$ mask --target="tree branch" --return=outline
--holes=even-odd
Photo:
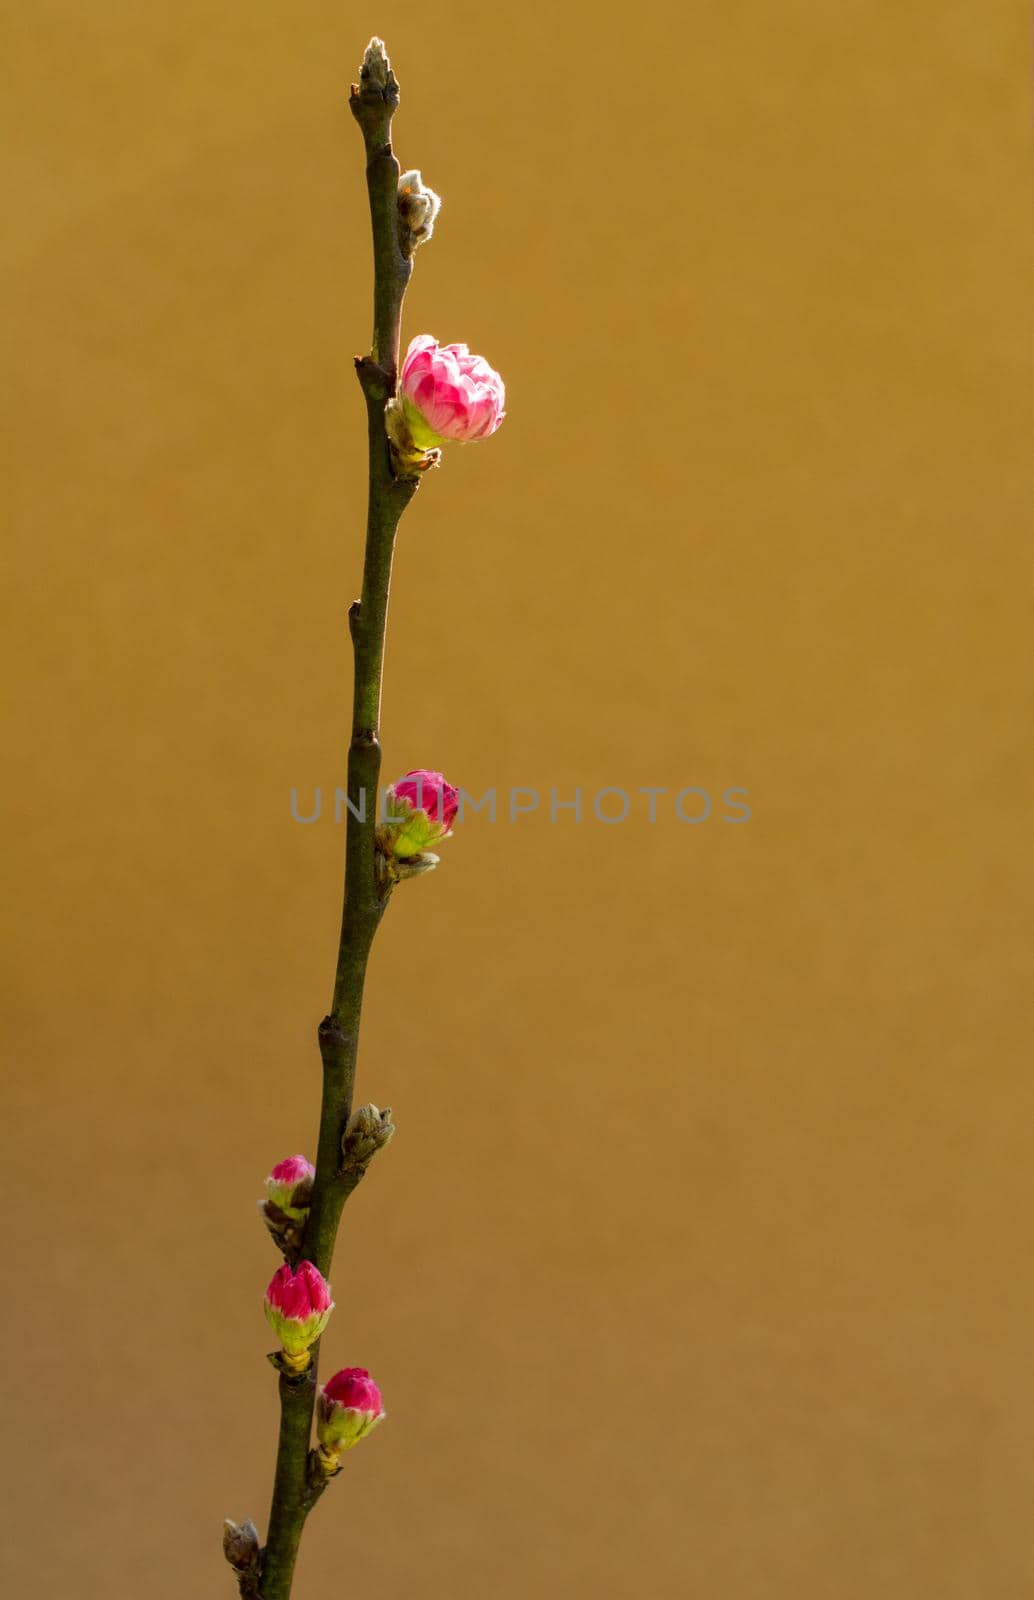
[[[299,1378],[280,1373],[279,1384],[281,1415],[272,1504],[266,1546],[263,1556],[259,1594],[266,1600],[280,1600],[289,1596],[295,1562],[304,1526],[307,1483],[307,1460],[316,1386],[316,1362]]]
[[[368,413],[369,491],[362,596],[348,614],[354,657],[353,719],[348,758],[348,812],[343,910],[331,1011],[319,1027],[323,1085],[316,1172],[301,1254],[329,1276],[342,1207],[365,1169],[343,1157],[343,1141],[351,1113],[365,975],[372,942],[387,903],[387,891],[377,878],[375,837],[381,758],[379,727],[387,606],[397,523],[417,488],[417,480],[394,478],[383,409],[396,388],[402,303],[412,267],[399,242],[398,187],[400,168],[390,146],[391,121],[399,99],[398,86],[380,40],[372,40],[364,59],[359,84],[351,86],[350,107],[363,133],[373,241],[374,289],[372,354],[355,362]],[[316,1386],[316,1360],[302,1380],[280,1379],[281,1420],[272,1507],[260,1581],[261,1600],[288,1600],[305,1517],[323,1487],[310,1481],[308,1454]]]

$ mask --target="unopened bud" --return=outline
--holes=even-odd
[[[450,836],[459,805],[459,793],[440,772],[417,768],[387,789],[385,796],[385,818],[377,830],[377,843],[381,850],[402,864],[429,856],[429,865],[421,865],[418,870],[427,871],[437,864],[437,857],[429,855],[429,847]]]
[[[239,1525],[227,1518],[224,1522],[223,1541],[223,1550],[227,1561],[235,1571],[243,1573],[255,1570],[259,1564],[260,1547],[257,1529],[250,1519]]]
[[[337,1470],[339,1456],[365,1438],[386,1416],[379,1388],[364,1368],[339,1370],[319,1391],[317,1401],[316,1424],[322,1466],[328,1474]]]
[[[347,1168],[365,1168],[376,1152],[384,1147],[391,1139],[396,1131],[391,1119],[391,1108],[380,1109],[371,1103],[356,1108],[349,1119],[342,1141],[343,1166]]]
[[[315,1266],[310,1261],[302,1261],[294,1271],[287,1263],[279,1269],[268,1286],[264,1303],[266,1316],[282,1347],[284,1367],[297,1374],[306,1371],[311,1361],[309,1349],[322,1335],[333,1309],[330,1287]]]
[[[305,1218],[310,1204],[315,1169],[305,1156],[298,1155],[284,1159],[275,1165],[266,1181],[267,1198],[282,1213],[296,1222]]]
[[[424,185],[420,171],[414,168],[400,175],[398,191],[399,229],[400,244],[405,255],[411,255],[417,247],[432,237],[437,216],[441,206],[441,200],[436,192]]]
[[[267,1198],[258,1205],[268,1230],[275,1242],[288,1258],[292,1259],[299,1253],[310,1203],[315,1169],[303,1155],[286,1158],[275,1165],[266,1181]]]
[[[394,79],[384,41],[374,35],[366,48],[360,70],[361,86],[383,91],[388,88],[389,83]]]

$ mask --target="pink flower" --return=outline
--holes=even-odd
[[[266,1181],[266,1186],[268,1202],[292,1221],[296,1222],[306,1215],[309,1205],[315,1169],[305,1156],[297,1155],[286,1158],[275,1165]]]
[[[505,386],[499,374],[481,357],[471,354],[466,344],[440,345],[431,335],[419,335],[410,342],[399,377],[398,401],[414,447],[426,451],[450,441],[463,442],[484,438],[495,432],[504,418]]]
[[[323,1334],[333,1308],[330,1288],[316,1267],[310,1261],[301,1261],[296,1270],[285,1264],[276,1272],[267,1289],[265,1297],[265,1311],[267,1319],[280,1342],[291,1366],[298,1372],[308,1367],[310,1346]]]
[[[459,805],[459,791],[448,783],[441,772],[425,769],[414,769],[388,789],[386,797],[387,819],[381,831],[385,847],[389,853],[402,860],[419,856],[439,840],[449,836]]]
[[[332,1458],[355,1445],[384,1419],[385,1413],[379,1388],[364,1368],[348,1368],[337,1372],[319,1392],[317,1403],[317,1435],[326,1455]]]

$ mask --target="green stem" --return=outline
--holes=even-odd
[[[368,410],[369,492],[362,596],[348,613],[354,653],[353,721],[348,757],[348,809],[343,910],[331,1012],[319,1026],[323,1084],[315,1179],[301,1255],[329,1276],[342,1208],[358,1178],[342,1168],[342,1140],[352,1106],[365,975],[372,943],[387,901],[377,878],[375,837],[381,758],[379,726],[387,609],[396,529],[418,483],[394,477],[383,409],[395,390],[403,297],[412,267],[400,248],[397,199],[400,168],[390,145],[391,120],[398,103],[398,85],[383,54],[353,87],[349,105],[364,135],[373,238],[374,312],[372,355],[355,362]],[[280,1378],[281,1419],[273,1498],[260,1587],[262,1600],[289,1600],[295,1563],[305,1520],[315,1497],[307,1484],[307,1460],[316,1387],[316,1361],[302,1383]]]
[[[281,1415],[272,1506],[263,1565],[261,1595],[266,1596],[288,1596],[304,1523],[304,1514],[298,1514],[306,1495],[307,1460],[315,1391],[315,1371],[314,1367],[301,1378],[290,1378],[281,1373],[279,1384]]]

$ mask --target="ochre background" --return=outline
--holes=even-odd
[[[259,1297],[276,1260],[254,1214],[263,1174],[281,1154],[312,1149],[318,1086],[315,1026],[327,1004],[338,918],[342,829],[291,822],[289,799],[341,781],[350,673],[344,613],[358,582],[364,490],[364,414],[349,362],[368,340],[369,250],[360,146],[344,97],[369,33],[385,33],[404,89],[396,148],[445,195],[438,237],[419,257],[405,328],[471,342],[505,372],[511,414],[491,443],[450,453],[402,524],[384,708],[387,773],[436,764],[467,786],[583,787],[588,816],[472,822],[448,844],[440,872],[399,892],[374,953],[361,1062],[361,1095],[394,1106],[400,1133],[345,1213],[327,1359],[373,1367],[392,1413],[309,1524],[296,1596],[632,1600],[1018,1600],[1034,1587],[1034,1093],[1031,1086],[1031,148],[1026,8],[990,0],[798,0],[543,9],[397,4],[7,0],[5,443],[14,516],[6,786],[8,1080],[4,1593],[43,1600],[230,1596],[218,1538],[223,1515],[266,1517],[277,1409]],[[592,819],[597,788],[668,785],[653,827],[641,798],[623,826]],[[680,824],[670,799],[689,784],[716,797],[710,822]],[[717,797],[728,784],[749,789],[751,822],[723,824]]]

